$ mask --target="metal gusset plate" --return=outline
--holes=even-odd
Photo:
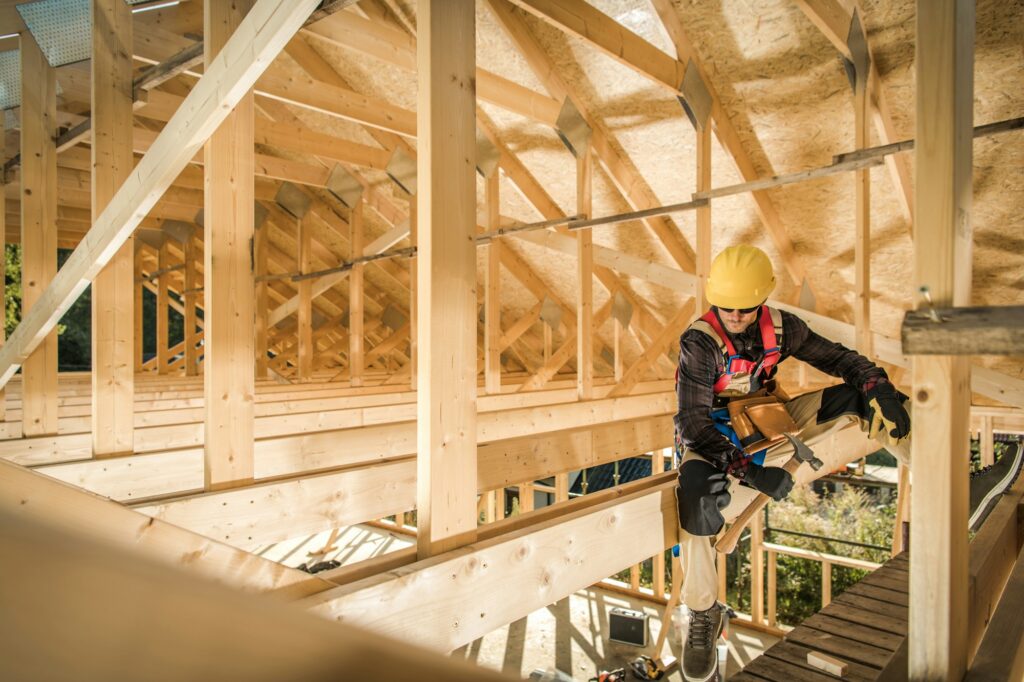
[[[312,202],[311,198],[294,184],[289,182],[283,182],[275,196],[275,202],[283,209],[295,218],[300,220],[305,216],[309,209]]]
[[[162,226],[163,231],[170,237],[183,244],[189,241],[195,228],[193,224],[182,221],[169,219],[163,221]]]
[[[417,167],[416,160],[412,158],[400,148],[397,148],[388,163],[385,170],[389,177],[404,190],[407,194],[415,196],[417,188]]]
[[[871,59],[868,49],[866,36],[864,32],[862,23],[858,12],[854,10],[846,41],[850,55],[850,59],[843,59],[843,64],[852,89],[856,89],[858,80],[862,81],[865,88],[866,86]]]
[[[381,318],[381,322],[393,330],[397,330],[403,326],[407,320],[406,316],[399,310],[392,305],[388,305],[382,313]]]
[[[8,110],[21,105],[21,84],[20,51],[15,50],[0,52],[0,109]],[[15,127],[10,117],[5,121],[7,130]]]
[[[613,318],[619,322],[623,329],[628,329],[630,325],[633,314],[633,306],[629,301],[621,292],[617,291],[613,299],[611,314]]]
[[[712,97],[700,73],[699,69],[691,58],[687,63],[683,80],[680,86],[680,91],[683,95],[678,98],[693,126],[699,131],[703,131],[708,122],[712,107]]]
[[[556,133],[574,156],[579,156],[589,143],[592,130],[582,115],[569,97],[565,97],[559,115],[556,121]]]
[[[40,0],[16,5],[17,10],[51,66],[56,68],[64,65],[91,59],[91,23],[90,0]]]
[[[557,330],[561,322],[562,314],[562,309],[555,301],[546,295],[541,306],[540,316],[541,320],[553,330]]]
[[[614,353],[606,346],[602,348],[600,355],[601,359],[607,364],[614,367]]]
[[[357,178],[339,164],[335,164],[329,176],[326,185],[326,189],[349,209],[353,209],[362,198],[364,188]]]
[[[477,129],[476,136],[476,168],[482,177],[489,178],[498,168],[500,157],[500,153],[487,137]]]

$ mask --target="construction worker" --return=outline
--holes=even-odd
[[[765,305],[776,284],[768,255],[753,246],[729,246],[714,259],[707,282],[706,297],[712,308],[681,335],[676,387],[679,409],[675,416],[676,452],[679,479],[677,493],[683,575],[682,600],[691,614],[682,667],[685,679],[694,682],[710,680],[717,672],[716,642],[724,626],[725,606],[717,602],[717,568],[713,537],[761,492],[778,501],[786,497],[794,485],[793,477],[782,468],[794,451],[785,438],[751,454],[771,428],[754,425],[753,433],[737,433],[728,408],[748,403],[769,404],[769,421],[774,419],[808,445],[848,427],[888,449],[904,464],[909,464],[910,419],[907,398],[893,387],[885,371],[858,353],[815,333],[797,316]],[[791,356],[844,381],[840,384],[789,399],[774,381],[778,363]],[[1015,457],[1003,457],[995,468],[971,480],[972,507],[1009,487],[1022,465],[1019,447]],[[806,465],[797,473],[801,483],[842,468],[864,450],[855,447],[815,453],[824,463],[817,475]],[[972,528],[981,525],[972,513]]]

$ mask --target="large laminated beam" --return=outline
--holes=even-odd
[[[45,294],[57,271],[57,228],[56,224],[57,182],[56,148],[54,142],[56,130],[56,75],[31,33],[26,30],[20,37],[21,75],[21,155],[24,160],[21,171],[22,318],[27,320],[48,308]],[[53,434],[57,432],[57,332],[50,327],[20,359],[23,366],[23,431],[26,436]],[[17,329],[0,354],[1,358],[11,353],[17,344]]]
[[[424,558],[473,541],[476,536],[476,349],[477,309],[476,305],[475,66],[475,16],[473,3],[419,0],[417,14],[419,33],[417,44],[418,88],[417,123],[418,132],[417,259],[418,481],[417,508],[419,556]]]
[[[254,98],[250,90],[238,100],[230,113],[209,138],[204,148],[204,297],[206,320],[204,357],[205,457],[204,477],[206,490],[234,487],[253,480],[253,396],[255,392],[255,282],[251,249],[254,232]],[[240,32],[247,12],[255,11],[250,0],[237,0],[233,2],[209,2],[204,5],[204,48],[206,69],[211,67],[221,51],[228,49],[230,39]]]
[[[19,615],[0,620],[0,674],[5,679],[66,679],[87,680],[142,679],[157,681],[223,679],[268,682],[284,679],[307,680],[378,678],[398,682],[433,680],[488,682],[511,679],[498,673],[382,638],[348,625],[326,622],[273,599],[253,597],[152,561],[126,547],[82,537],[50,523],[20,519],[7,509],[0,510],[0,543],[5,557],[0,566],[0,600],[6,612]],[[37,561],[59,551],[64,561]]]
[[[0,352],[0,386],[4,385],[53,329],[64,313],[115,254],[189,161],[245,94],[317,4],[316,0],[259,0],[164,129],[154,144],[128,177],[36,304],[25,316],[8,343]]]
[[[912,363],[914,435],[912,446],[911,549],[909,623],[909,679],[962,679],[967,666],[968,608],[968,507],[970,367],[964,356],[915,356]],[[936,306],[969,305],[971,274],[971,235],[974,2],[970,0],[919,0],[917,4],[916,79],[917,86],[916,191],[915,285],[928,291]]]
[[[134,306],[134,239],[129,237],[92,284],[92,424],[94,457],[133,452],[134,416],[133,336],[135,331]],[[131,171],[134,161],[130,143],[123,134],[132,127],[133,115],[132,63],[129,55],[132,38],[131,8],[120,0],[93,0],[92,5],[92,161],[92,219],[96,220]]]

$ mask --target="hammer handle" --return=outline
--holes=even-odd
[[[759,493],[735,520],[726,532],[716,541],[715,548],[718,552],[728,554],[734,550],[743,531],[750,522],[766,505],[771,498],[763,493]],[[802,462],[794,454],[783,467],[790,475],[795,477],[796,472]]]

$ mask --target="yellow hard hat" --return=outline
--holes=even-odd
[[[709,303],[718,307],[731,309],[755,307],[764,302],[774,289],[776,284],[772,265],[767,255],[756,247],[745,245],[729,247],[720,252],[711,265],[705,294]]]

